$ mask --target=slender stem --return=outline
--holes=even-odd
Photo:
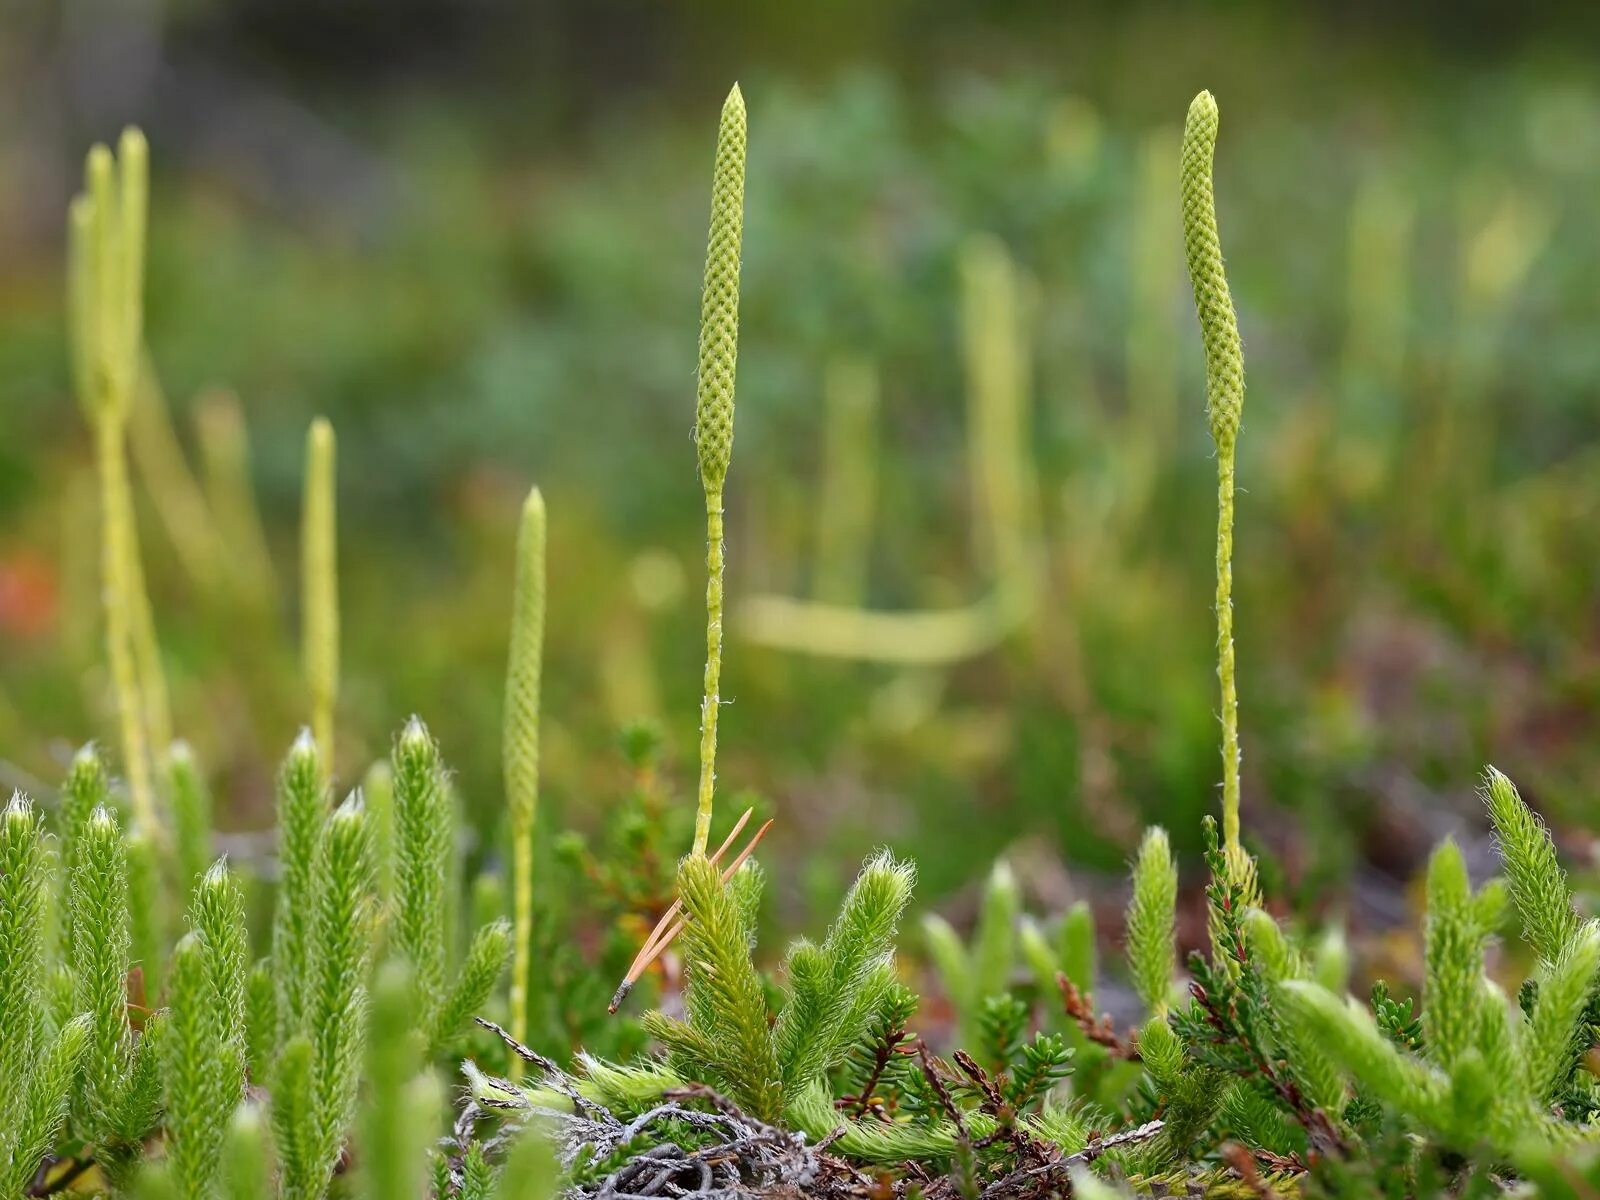
[[[339,624],[337,582],[336,501],[335,496],[336,448],[334,432],[327,420],[318,417],[308,429],[302,519],[302,610],[303,662],[310,698],[312,732],[327,772],[332,775],[336,757],[334,746],[339,664]]]
[[[720,706],[720,672],[721,668],[724,556],[722,494],[719,490],[707,493],[707,650],[701,718],[700,775],[693,853],[699,855],[705,852],[709,837],[714,798],[718,711]]]
[[[1213,161],[1218,129],[1218,107],[1210,92],[1201,92],[1189,106],[1183,139],[1180,170],[1182,210],[1187,261],[1206,360],[1208,425],[1217,451],[1218,477],[1217,587],[1216,597],[1218,672],[1221,694],[1224,847],[1231,868],[1241,883],[1254,878],[1239,842],[1240,758],[1233,635],[1232,574],[1236,442],[1241,421],[1245,387],[1243,351],[1234,307],[1225,272],[1214,201]]]
[[[129,499],[122,424],[113,415],[102,413],[94,422],[102,507],[102,589],[108,661],[123,746],[124,765],[133,813],[143,829],[156,830],[147,741],[134,653],[129,574],[131,557],[125,543],[124,509]]]
[[[1240,855],[1240,752],[1233,629],[1232,568],[1235,479],[1235,449],[1231,443],[1218,453],[1218,517],[1216,563],[1217,580],[1216,595],[1218,678],[1220,683],[1223,774],[1223,830],[1225,847],[1231,862]]]
[[[528,1041],[528,984],[532,967],[533,847],[539,788],[540,707],[546,583],[546,510],[538,487],[531,489],[523,505],[517,542],[512,621],[508,658],[502,750],[506,792],[513,840],[514,880],[514,948],[511,992],[512,1030],[518,1041]],[[514,1058],[510,1064],[513,1081],[521,1076],[522,1063]]]
[[[526,1040],[528,1033],[528,979],[532,968],[531,935],[533,916],[533,843],[531,827],[517,827],[513,833],[514,881],[513,917],[515,938],[510,996],[512,1028],[520,1032],[520,1040]],[[516,1082],[522,1074],[522,1062],[514,1056],[509,1064],[511,1081]]]
[[[143,569],[132,497],[127,474],[123,472],[124,495],[116,502],[122,528],[118,539],[127,559],[127,594],[132,644],[151,759],[155,772],[163,771],[174,736],[170,698]],[[151,833],[159,839],[161,831],[152,829]]]

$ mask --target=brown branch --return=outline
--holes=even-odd
[[[1097,1014],[1090,995],[1081,991],[1065,973],[1058,972],[1056,980],[1062,999],[1065,1014],[1074,1021],[1087,1039],[1108,1049],[1115,1058],[1139,1062],[1139,1051],[1132,1035],[1127,1038],[1119,1037],[1109,1016]]]

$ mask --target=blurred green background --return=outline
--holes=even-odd
[[[136,121],[154,147],[147,336],[182,457],[154,430],[135,455],[141,536],[179,723],[218,783],[224,829],[266,825],[272,766],[306,715],[295,650],[300,453],[308,420],[326,413],[339,431],[343,657],[339,774],[354,781],[413,710],[439,734],[488,857],[499,818],[499,722],[516,510],[528,484],[541,484],[551,512],[544,823],[596,830],[629,786],[617,731],[638,718],[660,726],[671,779],[692,775],[703,646],[703,519],[690,433],[699,284],[717,107],[736,78],[749,106],[750,146],[737,442],[728,493],[730,621],[719,777],[726,794],[758,792],[779,820],[767,852],[785,924],[821,911],[875,842],[919,860],[922,902],[960,906],[997,853],[1009,854],[1038,898],[1053,905],[1119,870],[1143,821],[1161,821],[1191,854],[1219,777],[1211,612],[1214,487],[1197,332],[1181,263],[1175,138],[1190,97],[1210,87],[1223,110],[1216,192],[1250,369],[1240,465],[1237,589],[1246,825],[1285,894],[1382,925],[1390,896],[1441,832],[1478,830],[1474,781],[1492,760],[1567,832],[1581,827],[1600,782],[1600,286],[1600,87],[1585,51],[1600,33],[1596,10],[1459,5],[1269,5],[551,3],[75,2],[14,4],[0,21],[0,736],[7,782],[47,792],[75,741],[112,734],[98,640],[90,443],[68,388],[61,291],[63,214],[88,144]],[[951,662],[859,662],[759,645],[737,616],[759,594],[841,599],[885,611],[968,607],[995,592],[1011,615]],[[986,428],[969,346],[1014,344],[1024,445]],[[248,431],[248,497],[228,465]],[[1024,581],[1006,580],[1008,544],[1029,562]]]

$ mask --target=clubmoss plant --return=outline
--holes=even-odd
[[[301,1151],[296,1172],[284,1180],[285,1196],[320,1197],[336,1166],[353,1116],[365,1023],[365,977],[373,942],[370,837],[358,798],[352,797],[330,816],[322,832],[316,858],[317,899],[314,910],[310,966],[302,1031],[290,1039],[289,1049],[303,1036],[312,1053],[303,1081],[297,1076],[289,1081],[288,1091],[298,1120],[294,1138]]]
[[[87,156],[85,191],[72,202],[69,221],[70,295],[74,375],[79,401],[94,434],[100,495],[102,587],[106,645],[130,797],[136,819],[155,837],[158,827],[153,794],[149,698],[159,685],[145,678],[141,659],[150,649],[141,642],[139,624],[148,611],[137,566],[137,544],[127,467],[126,431],[142,357],[143,285],[148,192],[148,147],[141,133],[131,128],[123,133],[115,161],[109,148],[97,144]]]
[[[447,896],[454,876],[455,814],[438,746],[422,721],[413,717],[397,739],[393,756],[394,880],[392,940],[395,948],[411,969],[413,991],[420,1001],[415,1013],[430,1053],[441,1051],[463,1023],[482,1007],[503,970],[511,947],[511,930],[505,921],[495,918],[477,931],[460,963],[450,963],[452,907]]]
[[[714,797],[723,625],[724,542],[723,537],[723,493],[733,442],[747,131],[744,99],[736,83],[723,105],[713,180],[712,205],[702,300],[694,435],[707,515],[707,650],[701,718],[700,769],[693,854],[704,855],[709,836]]]
[[[516,571],[507,673],[502,744],[504,779],[513,844],[513,910],[514,944],[510,998],[512,1034],[519,1041],[528,1041],[528,990],[532,966],[533,907],[533,840],[539,793],[540,694],[545,617],[546,565],[546,514],[542,493],[533,487],[523,505],[516,552]],[[511,1059],[512,1079],[520,1077],[521,1059]]]
[[[0,1199],[21,1200],[43,1158],[51,1151],[67,1117],[73,1082],[88,1044],[89,1021],[78,1016],[52,1032],[46,1018],[46,947],[44,919],[48,887],[44,826],[41,817],[24,797],[15,794],[0,815]]]
[[[193,890],[187,918],[193,936],[199,939],[206,986],[205,998],[215,1014],[214,1032],[215,1056],[220,1062],[221,1104],[230,1112],[242,1097],[248,1069],[249,955],[243,890],[224,860],[219,860],[206,871]]]
[[[124,1181],[140,1154],[142,1140],[157,1121],[161,1088],[157,1069],[161,1019],[152,1017],[137,1031],[130,1021],[129,973],[131,943],[126,842],[113,814],[103,807],[95,809],[83,830],[81,851],[75,856],[72,890],[74,1011],[88,1015],[89,1033],[77,1097],[78,1125],[96,1145],[96,1159],[115,1183]]]
[[[272,957],[276,986],[274,1009],[277,1025],[276,1044],[281,1047],[291,1034],[303,1028],[307,1001],[305,993],[312,950],[312,922],[317,886],[314,859],[329,801],[317,747],[308,729],[296,738],[278,774],[276,799],[280,879],[274,914]]]
[[[331,424],[319,417],[308,429],[301,533],[303,666],[309,694],[311,730],[330,774],[335,764],[335,717],[339,679],[339,623],[337,577],[336,479],[336,441]]]
[[[1178,874],[1165,830],[1153,826],[1146,831],[1133,867],[1133,889],[1127,916],[1127,950],[1130,968],[1139,997],[1149,1011],[1158,1016],[1166,1015],[1176,966],[1175,943],[1175,914]]]
[[[1223,780],[1223,839],[1228,858],[1241,880],[1253,879],[1253,870],[1240,844],[1240,765],[1232,581],[1236,447],[1244,398],[1244,362],[1236,315],[1224,268],[1214,202],[1213,161],[1218,129],[1218,107],[1211,93],[1203,91],[1190,104],[1183,137],[1181,160],[1181,192],[1186,258],[1201,330],[1206,363],[1208,425],[1218,456],[1218,511],[1216,561],[1217,656],[1221,701]]]
[[[216,988],[209,967],[207,949],[199,934],[191,932],[178,943],[172,958],[169,1002],[172,1014],[162,1055],[168,1159],[176,1192],[184,1200],[200,1200],[210,1194],[219,1169],[228,1118],[241,1093],[243,1060],[228,1040],[234,1016],[224,1008],[225,998]]]

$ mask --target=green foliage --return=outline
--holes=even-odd
[[[511,990],[512,1034],[521,1041],[528,1037],[528,991],[532,969],[533,908],[533,840],[539,790],[540,701],[546,598],[546,520],[543,496],[535,486],[524,501],[517,543],[515,585],[504,704],[502,746],[503,772],[513,844],[515,946]],[[520,1071],[520,1059],[513,1058],[513,1071]]]
[[[23,796],[15,794],[0,815],[0,1198],[21,1197],[43,1158],[51,1150],[66,1118],[74,1076],[88,1043],[88,1019],[79,1016],[53,1032],[45,1021],[44,982],[46,964],[43,914],[47,884],[43,822]]]
[[[223,1096],[229,1111],[240,1097],[247,1058],[247,983],[248,952],[243,893],[224,860],[217,861],[200,878],[193,890],[188,917],[194,936],[198,937],[207,991],[206,997],[216,1015],[216,1054],[227,1061],[226,1078],[229,1085]]]
[[[1205,92],[1192,105],[1182,158],[1185,230],[1208,367],[1208,415],[1219,458],[1218,667],[1223,696],[1224,823],[1204,826],[1212,954],[1190,959],[1190,1003],[1173,1009],[1177,866],[1164,829],[1148,831],[1133,862],[1126,971],[1151,1014],[1134,1043],[1096,1010],[1093,914],[1082,902],[1063,915],[1055,939],[1027,916],[1010,865],[997,862],[983,895],[970,947],[939,917],[923,926],[949,1001],[960,1044],[945,1058],[911,1029],[919,1001],[898,978],[893,941],[912,892],[913,869],[885,853],[868,860],[822,942],[796,941],[770,981],[755,957],[764,872],[752,859],[726,879],[704,853],[709,822],[721,645],[721,494],[731,450],[743,188],[744,110],[736,88],[723,112],[706,279],[696,437],[709,521],[708,651],[695,851],[678,865],[685,1018],[652,1012],[644,1022],[665,1053],[616,1064],[580,1051],[577,1079],[533,1053],[544,1077],[525,1089],[468,1063],[474,1096],[430,1172],[440,1200],[551,1196],[562,1181],[543,1129],[483,1131],[499,1109],[535,1108],[556,1121],[579,1183],[605,1168],[645,1126],[621,1121],[677,1104],[673,1139],[699,1146],[736,1118],[727,1103],[770,1125],[762,1145],[805,1148],[825,1138],[853,1167],[890,1167],[939,1195],[1103,1194],[1102,1169],[1158,1194],[1389,1186],[1391,1194],[1485,1195],[1515,1171],[1557,1195],[1579,1194],[1593,1161],[1600,1090],[1582,1063],[1596,1037],[1600,926],[1579,916],[1548,833],[1504,778],[1491,771],[1486,792],[1507,876],[1473,892],[1460,851],[1447,841],[1429,862],[1422,1016],[1375,986],[1369,1006],[1343,997],[1350,952],[1337,928],[1309,938],[1262,909],[1254,865],[1241,851],[1231,611],[1233,454],[1244,387],[1237,329],[1222,267],[1210,178],[1217,109]],[[333,600],[307,590],[308,655],[317,737],[301,735],[278,776],[278,882],[269,957],[251,964],[244,889],[223,862],[210,866],[210,819],[202,772],[181,746],[165,762],[173,846],[134,781],[139,739],[126,744],[134,822],[125,837],[105,766],[91,749],[77,756],[61,800],[58,856],[31,804],[17,796],[0,815],[0,1200],[24,1194],[40,1163],[99,1169],[113,1193],[165,1197],[285,1198],[421,1196],[445,1105],[437,1063],[481,1009],[499,1013],[498,981],[513,942],[497,877],[472,886],[475,934],[458,954],[459,875],[453,798],[436,742],[415,718],[395,741],[391,799],[372,815],[356,795],[328,812],[336,654],[312,654]],[[80,384],[87,397],[115,410],[127,381],[142,236],[142,143],[131,142],[118,195],[106,152],[95,156],[77,222],[92,251],[78,270]],[[636,753],[637,790],[603,856],[568,842],[564,862],[585,877],[573,900],[635,915],[667,909],[666,815],[651,753]],[[523,596],[507,708],[520,707],[505,749],[516,846],[518,989],[529,989],[532,937],[558,942],[560,927],[533,928],[531,846],[537,751],[529,753],[528,672],[537,713],[538,654]],[[123,526],[107,541],[134,672],[118,711],[151,736],[162,722],[141,646],[137,561]],[[1485,952],[1513,906],[1540,961],[1514,1004],[1487,975]],[[524,999],[549,1011],[548,1042],[596,1046],[567,1013],[595,999],[552,967]],[[306,574],[332,573],[331,432],[324,428],[327,492]],[[187,931],[168,954],[168,918],[186,902]],[[479,1040],[475,1059],[504,1052]],[[50,935],[54,897],[63,936]]]
[[[311,1124],[298,1135],[307,1154],[300,1182],[310,1195],[321,1192],[338,1161],[344,1135],[353,1115],[364,1026],[365,976],[372,945],[372,871],[370,837],[359,800],[353,797],[335,810],[324,828],[317,854],[315,873],[318,885],[305,1028],[315,1053],[311,1071]]]
[[[1153,826],[1144,835],[1133,869],[1133,889],[1127,916],[1127,949],[1130,969],[1140,999],[1150,1011],[1158,1015],[1166,1013],[1175,969],[1175,911],[1178,877],[1165,830]]]
[[[1470,885],[1460,851],[1453,841],[1446,841],[1432,855],[1427,874],[1426,979],[1424,993],[1423,1020],[1428,1056],[1448,1073],[1477,1039],[1482,1012],[1478,981],[1480,976],[1483,936],[1472,909]]]
[[[735,1101],[759,1118],[774,1119],[782,1108],[782,1075],[763,988],[751,959],[747,930],[731,895],[708,860],[692,855],[680,867],[680,892],[688,919],[682,937],[687,976],[689,1022],[680,1022],[653,1013],[646,1026],[695,1071],[711,1074]],[[802,954],[800,972],[808,977],[807,988],[821,985],[824,965],[818,954]]]
[[[437,743],[420,720],[413,717],[397,740],[392,758],[394,857],[393,929],[396,948],[410,965],[415,989],[421,1002],[419,1022],[427,1034],[430,1055],[443,1051],[471,1016],[481,1008],[503,971],[512,949],[509,925],[496,917],[477,931],[459,964],[450,962],[452,909],[448,899],[455,874],[455,810]]]
[[[1184,131],[1181,169],[1182,213],[1187,263],[1202,335],[1206,364],[1208,425],[1217,450],[1218,498],[1216,607],[1218,671],[1221,694],[1224,841],[1232,867],[1245,879],[1246,863],[1239,841],[1240,819],[1239,743],[1233,629],[1233,542],[1236,440],[1241,420],[1244,395],[1244,361],[1236,316],[1224,268],[1213,193],[1213,160],[1218,129],[1218,107],[1210,92],[1202,92],[1190,103]],[[1246,891],[1253,902],[1253,886]]]
[[[394,934],[397,947],[409,962],[428,1020],[444,999],[448,939],[444,899],[450,873],[454,823],[438,747],[421,721],[413,717],[396,742],[392,760],[394,784],[395,872]]]
[[[915,870],[885,853],[867,862],[848,894],[822,946],[814,950],[804,943],[792,948],[788,959],[789,995],[772,1032],[784,1087],[791,1091],[823,1077],[835,1068],[867,1022],[878,1011],[893,980],[893,947],[898,924],[911,896]]]
[[[318,749],[308,730],[303,730],[292,746],[279,773],[277,783],[277,818],[280,880],[274,914],[272,953],[278,992],[275,1003],[279,1045],[304,1028],[312,945],[312,921],[316,906],[315,856],[328,802]]]
[[[707,649],[701,715],[700,770],[693,852],[700,855],[706,851],[713,808],[722,651],[724,564],[723,523],[723,489],[732,454],[738,341],[739,291],[745,200],[746,113],[742,95],[736,83],[724,103],[718,135],[701,310],[694,437],[707,514]]]
[[[211,977],[208,950],[200,934],[191,932],[179,942],[173,953],[169,1002],[172,1011],[162,1056],[165,1093],[165,1120],[167,1155],[175,1193],[184,1200],[201,1200],[211,1194],[219,1169],[229,1117],[241,1094],[242,1063],[228,1036],[234,1021]]]
[[[1525,937],[1543,961],[1551,962],[1560,956],[1578,932],[1579,919],[1574,911],[1564,871],[1560,867],[1549,832],[1537,815],[1522,801],[1513,783],[1505,776],[1491,767],[1486,774],[1485,800],[1496,835],[1498,848],[1504,862],[1512,900],[1520,919]]]

